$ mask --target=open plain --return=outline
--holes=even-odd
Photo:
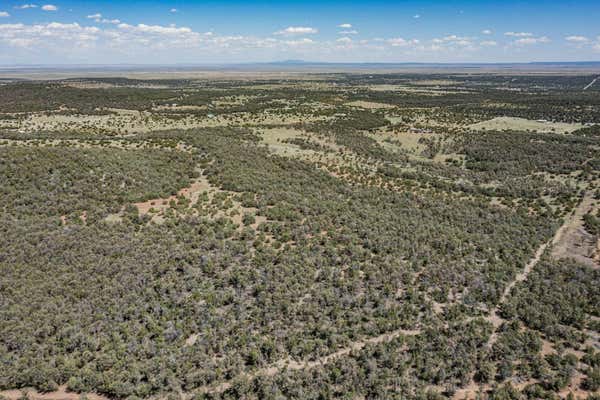
[[[600,86],[597,71],[495,67],[467,71],[453,68],[371,70],[363,69],[229,71],[129,72],[0,71],[0,233],[0,399],[78,400],[135,399],[517,399],[600,398]]]

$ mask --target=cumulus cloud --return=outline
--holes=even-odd
[[[486,35],[490,35],[494,32],[493,31],[489,29],[485,29],[481,31],[482,34]]]
[[[455,35],[449,35],[442,38],[435,38],[431,41],[435,44],[451,44],[461,46],[468,46],[472,44],[471,38]]]
[[[25,4],[17,6],[16,6],[13,8],[19,9],[23,9],[38,8],[38,5],[34,4]]]
[[[545,36],[541,36],[543,37],[527,37],[519,39],[514,41],[514,44],[523,46],[524,45],[534,45],[547,43],[551,42],[549,38]]]
[[[577,49],[590,49],[595,52],[600,50],[600,35],[596,38],[589,38],[585,36],[579,35],[571,35],[564,38],[567,43],[571,46]]]
[[[475,51],[484,46],[480,43],[476,43],[476,38],[452,34],[444,37],[431,39],[430,41],[419,46],[419,50],[423,52],[429,52],[437,54],[442,53],[452,54],[452,53],[468,51],[471,52]],[[490,47],[492,43],[485,43]],[[493,42],[491,41],[482,41],[485,42]]]
[[[120,24],[122,22],[118,19],[110,19],[102,18],[102,14],[98,13],[90,15],[89,15],[85,18],[92,19],[97,23],[113,24],[116,25]]]
[[[17,49],[26,48],[32,54],[39,54],[40,59],[47,60],[46,54],[62,55],[70,58],[79,56],[87,60],[97,57],[101,60],[102,54],[113,54],[119,57],[138,57],[149,54],[156,55],[177,54],[178,49],[195,49],[204,54],[239,54],[240,52],[259,49],[277,49],[277,51],[287,51],[293,49],[307,48],[317,42],[309,38],[287,39],[261,38],[238,35],[220,36],[212,32],[200,33],[186,27],[140,24],[135,25],[124,23],[104,28],[82,26],[77,23],[53,23],[31,25],[19,24],[0,24],[0,49],[3,45]],[[93,53],[85,53],[86,49],[93,49]]]
[[[91,13],[86,20],[99,22],[112,21],[114,24],[83,26],[77,23],[11,24],[0,24],[0,48],[3,54],[8,54],[16,60],[27,60],[31,62],[52,62],[71,59],[75,62],[143,62],[149,60],[164,62],[201,62],[212,60],[237,62],[241,59],[254,60],[265,60],[296,57],[329,60],[351,60],[361,57],[385,61],[397,60],[416,61],[446,60],[450,62],[456,61],[456,54],[478,60],[477,53],[472,56],[464,56],[473,52],[490,53],[494,47],[506,44],[518,54],[518,47],[551,42],[546,36],[515,36],[496,42],[490,37],[453,34],[442,37],[422,40],[404,37],[386,37],[359,41],[350,29],[339,30],[339,36],[329,39],[311,35],[318,32],[314,27],[291,26],[270,37],[258,37],[239,35],[224,36],[214,32],[196,31],[186,26],[148,24],[131,24],[108,20],[100,13]],[[600,39],[590,37],[584,44],[580,38],[566,36],[562,42],[563,46],[570,43],[589,52],[600,51]]]
[[[140,33],[146,33],[164,35],[179,35],[194,34],[190,28],[186,27],[167,26],[139,24],[134,26],[135,25],[123,24],[118,24],[118,28],[131,32]]]
[[[26,43],[46,46],[55,44],[59,45],[64,41],[83,43],[84,42],[94,42],[102,39],[109,44],[120,43],[124,44],[128,42],[132,43],[147,42],[145,40],[156,39],[159,44],[161,38],[172,44],[186,40],[191,41],[198,39],[201,35],[186,27],[151,25],[140,24],[136,25],[120,24],[114,28],[102,30],[96,27],[85,27],[75,23],[63,23],[53,22],[46,24],[29,25],[19,24],[6,24],[0,25],[0,41],[10,44],[20,44],[13,39],[21,39]]]
[[[11,15],[8,12],[4,11],[0,11],[0,17],[8,17]]]
[[[338,28],[347,29],[349,29],[353,27],[350,23],[343,23],[339,25],[338,24]]]
[[[312,39],[308,38],[303,38],[301,39],[288,41],[282,42],[289,46],[296,47],[296,46],[300,46],[311,45],[315,43]]]
[[[415,19],[419,19],[421,17],[420,14],[417,14],[412,17]]]
[[[387,44],[388,44],[393,47],[406,47],[412,45],[418,44],[420,42],[416,39],[412,39],[408,40],[400,37],[397,38],[393,38],[386,40]]]
[[[572,43],[581,44],[588,43],[589,41],[588,37],[576,35],[571,35],[573,36],[569,36],[565,37],[565,40]]]
[[[58,7],[54,5],[50,4],[47,4],[42,6],[42,10],[47,11],[57,11],[58,9]]]
[[[69,23],[65,24],[56,22],[45,24],[32,25],[16,24],[4,24],[0,25],[0,41],[14,47],[26,47],[39,46],[55,48],[72,48],[64,45],[68,44],[74,44],[81,47],[85,47],[98,40],[100,31],[97,27],[84,27],[76,23]]]
[[[354,30],[345,30],[338,32],[338,34],[343,35],[354,35],[358,34],[358,31]]]
[[[511,32],[505,32],[504,34],[505,36],[516,37],[529,37],[533,36],[533,34],[529,32],[515,32],[509,31]]]
[[[278,31],[273,34],[278,35],[290,36],[297,35],[314,34],[318,33],[318,30],[314,28],[310,27],[295,26],[291,26],[279,31]]]
[[[179,10],[175,8],[171,8],[170,11],[172,13],[177,13],[178,11]]]

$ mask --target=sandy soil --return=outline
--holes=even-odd
[[[500,326],[505,320],[499,315],[500,307],[508,297],[513,287],[519,282],[524,281],[539,262],[546,250],[550,245],[553,247],[561,246],[567,238],[569,229],[578,218],[585,213],[589,204],[585,199],[590,196],[592,196],[592,192],[586,192],[584,199],[565,219],[564,223],[559,227],[550,241],[542,244],[538,249],[522,271],[516,275],[514,279],[507,285],[497,305],[485,318],[489,322],[493,325],[494,331],[488,340],[486,346],[491,349],[493,345],[498,339],[498,335],[497,331]],[[457,391],[453,397],[454,400],[467,399],[476,399],[478,391],[482,390],[486,390],[486,387],[478,385],[471,381],[470,384]],[[546,345],[541,351],[550,351],[550,348]],[[577,385],[574,390],[579,390]]]
[[[241,375],[249,379],[262,375],[267,376],[272,376],[277,374],[286,370],[298,370],[314,368],[331,362],[340,357],[350,354],[351,352],[360,350],[370,344],[376,344],[390,341],[401,336],[412,336],[420,334],[421,330],[408,330],[400,329],[360,341],[352,342],[349,346],[328,355],[320,357],[314,360],[297,361],[289,359],[282,360],[247,374]],[[204,393],[220,393],[225,391],[231,387],[232,382],[224,382],[217,385],[212,385],[199,388],[197,392]]]
[[[211,116],[204,116],[188,115],[180,119],[173,119],[164,115],[132,110],[118,110],[115,115],[71,115],[36,113],[31,113],[21,120],[0,120],[0,127],[15,129],[23,132],[54,131],[103,132],[109,132],[121,134],[128,133],[146,133],[151,131],[171,129],[186,129],[248,124],[257,125],[287,125],[302,122],[312,122],[330,119],[330,117],[322,116],[312,116],[274,113],[268,110],[257,114],[244,112]],[[178,109],[170,107],[162,109],[164,111]],[[182,106],[187,108],[194,106]]]
[[[512,117],[497,117],[492,119],[467,126],[470,130],[507,130],[524,131],[528,130],[538,132],[570,133],[585,126],[583,124],[554,122],[544,122]]]
[[[599,242],[597,238],[585,231],[582,217],[586,214],[591,211],[595,213],[600,207],[600,203],[593,198],[593,194],[588,192],[582,200],[569,224],[565,229],[564,239],[562,240],[553,247],[552,256],[558,258],[572,258],[581,263],[589,266],[593,268],[600,268],[600,261],[593,258],[597,253]]]
[[[211,185],[206,176],[202,175],[189,186],[181,189],[176,194],[165,198],[152,199],[142,202],[134,203],[141,215],[152,214],[152,221],[158,224],[164,223],[166,213],[171,207],[171,202],[178,203],[179,198],[183,197],[189,201],[186,212],[197,215],[197,211],[191,208],[197,204],[199,199],[202,194],[206,193],[210,202],[217,193],[231,193],[224,191],[217,187]],[[242,231],[243,225],[242,221],[245,213],[254,214],[255,222],[249,226],[256,230],[260,224],[267,221],[266,217],[259,215],[255,215],[258,209],[251,207],[244,207],[238,200],[231,199],[233,207],[227,210],[218,210],[208,217],[214,219],[223,217],[228,218],[235,224],[239,226],[238,230]],[[109,216],[112,222],[118,222],[121,216],[114,214]],[[236,215],[231,215],[231,211],[237,211]]]
[[[57,391],[45,393],[40,393],[33,389],[12,390],[0,391],[0,396],[9,400],[18,400],[22,398],[23,392],[27,392],[29,400],[81,400],[81,394],[72,392],[66,392],[66,385],[62,385]],[[107,397],[93,393],[86,393],[87,400],[109,400]]]
[[[351,102],[345,103],[345,105],[354,107],[358,107],[366,109],[383,109],[394,108],[395,106],[390,104],[373,102],[365,101],[355,101]]]

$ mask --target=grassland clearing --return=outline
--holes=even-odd
[[[498,117],[487,121],[485,121],[470,125],[469,128],[473,130],[498,130],[521,131],[547,132],[552,133],[570,133],[583,127],[583,124],[566,123],[546,121],[528,120],[523,118],[507,117]]]

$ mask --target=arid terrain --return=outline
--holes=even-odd
[[[600,85],[597,71],[492,68],[468,71],[455,67],[443,70],[205,71],[106,73],[46,71],[0,71],[0,351],[0,400],[217,399],[600,399]]]

